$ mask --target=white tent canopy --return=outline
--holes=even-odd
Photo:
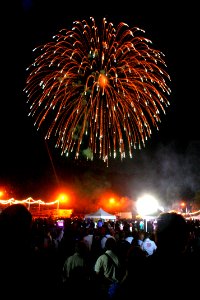
[[[85,218],[102,219],[113,220],[117,219],[116,218],[116,216],[109,213],[108,213],[101,208],[96,211],[96,212],[88,214],[85,215]]]

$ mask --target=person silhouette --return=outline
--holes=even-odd
[[[31,268],[30,264],[31,256],[31,236],[32,216],[28,209],[22,204],[13,204],[3,209],[0,215],[0,236],[1,278],[1,290],[3,289],[5,293],[7,300],[13,296],[17,297],[17,295],[21,297],[23,293],[23,287],[26,288],[28,287],[31,280]]]
[[[192,298],[191,296],[196,294],[194,287],[198,285],[194,276],[196,267],[198,269],[197,265],[199,262],[194,262],[191,256],[187,251],[189,232],[187,223],[185,219],[182,215],[175,212],[165,212],[160,214],[157,220],[157,225],[155,231],[155,240],[157,247],[156,251],[152,255],[147,258],[146,270],[148,270],[146,284],[147,290],[151,289],[155,286],[164,293],[166,298],[170,297],[184,299]],[[161,297],[160,293],[157,293],[154,298],[159,298]]]
[[[31,213],[25,205],[21,203],[13,204],[3,209],[0,215],[0,254],[1,262],[0,260],[1,270],[0,275],[1,293],[4,295],[5,299],[23,299],[32,298],[43,299],[55,297],[58,291],[55,279],[57,274],[55,268],[53,268],[53,258],[49,259],[47,254],[41,255],[36,252],[33,246],[34,237],[33,234],[33,218]]]

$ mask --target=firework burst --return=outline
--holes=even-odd
[[[30,115],[35,118],[35,124],[39,130],[43,122],[47,124],[45,139],[54,138],[56,147],[61,149],[61,154],[68,156],[72,152],[77,159],[83,151],[90,153],[89,158],[93,158],[94,153],[107,164],[110,157],[115,157],[119,154],[122,161],[128,154],[131,158],[134,149],[144,147],[146,140],[152,135],[151,127],[157,127],[160,121],[160,110],[165,114],[165,108],[170,104],[165,95],[170,95],[170,90],[166,80],[170,80],[163,57],[163,53],[151,47],[152,42],[143,36],[145,31],[135,27],[130,29],[128,25],[122,22],[115,28],[112,23],[108,23],[104,17],[101,28],[97,27],[95,20],[91,17],[89,21],[75,21],[71,30],[63,29],[53,37],[52,41],[36,48],[39,53],[34,62],[29,68],[30,72],[27,78],[25,90],[28,96],[28,102],[30,106]]]

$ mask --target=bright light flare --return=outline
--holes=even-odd
[[[138,213],[142,216],[147,216],[157,211],[158,207],[158,202],[153,196],[146,194],[137,199],[136,206]]]
[[[59,202],[65,203],[68,202],[69,198],[70,197],[66,194],[64,193],[60,193],[62,194],[59,194],[58,198]]]

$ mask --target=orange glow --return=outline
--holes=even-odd
[[[133,207],[133,200],[127,197],[121,197],[112,191],[108,191],[106,192],[105,192],[101,195],[99,200],[98,203],[98,207],[102,207],[105,210],[111,213],[123,212],[128,211],[132,211]]]
[[[70,207],[72,203],[70,202],[72,202],[71,199],[72,198],[69,192],[67,191],[68,192],[64,191],[61,191],[63,192],[59,192],[56,197],[57,205],[57,209],[67,208],[69,205],[70,203]]]
[[[107,211],[111,213],[118,211],[120,207],[120,200],[119,196],[118,196],[112,192],[107,192],[102,195],[98,205]]]
[[[62,205],[62,208],[66,208],[67,205],[68,207],[69,203],[71,207],[72,201],[74,198],[74,192],[69,186],[63,185],[58,188],[52,191],[51,196],[50,194],[49,200],[59,202],[59,205]]]
[[[107,77],[103,74],[100,74],[99,79],[99,84],[101,88],[105,88],[108,82],[108,81]]]
[[[65,194],[66,193],[61,193],[60,195],[59,193],[58,200],[63,203],[64,203],[68,202],[69,198],[69,195]]]
[[[186,204],[184,203],[186,202],[182,202],[181,205],[183,207],[185,207]]]
[[[0,196],[1,198],[4,194],[4,192],[2,191],[0,191]]]

